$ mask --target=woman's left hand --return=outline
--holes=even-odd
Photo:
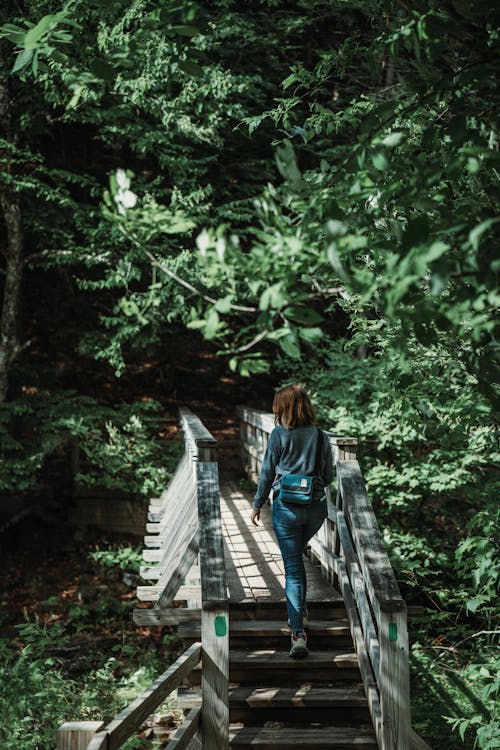
[[[259,526],[258,522],[260,519],[260,509],[252,509],[250,518],[253,525]]]

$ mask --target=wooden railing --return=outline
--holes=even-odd
[[[66,722],[57,731],[57,750],[118,750],[128,738],[134,734],[142,723],[180,684],[200,662],[202,648],[201,643],[196,643],[191,646],[153,683],[105,727],[103,722],[90,721]],[[199,709],[192,709],[176,734],[176,740],[184,739],[184,744],[175,744],[176,749],[185,748],[198,731],[200,717]]]
[[[320,530],[310,542],[310,555],[320,563],[324,576],[335,586],[339,588],[343,596],[375,731],[380,750],[406,750],[427,747],[411,728],[407,618],[406,606],[401,596],[381,535],[356,456],[357,438],[329,434],[329,441],[333,452],[338,486],[336,502],[332,503],[328,496],[328,517]],[[257,480],[269,435],[275,425],[273,415],[240,406],[242,460],[247,474],[253,481]]]
[[[202,735],[203,750],[229,750],[228,678],[229,674],[229,608],[226,582],[217,458],[217,443],[198,418],[188,409],[180,409],[180,422],[184,434],[185,450],[170,484],[160,497],[151,501],[146,528],[144,559],[147,564],[141,567],[141,577],[156,584],[137,587],[137,599],[156,602],[151,609],[136,608],[133,613],[134,623],[142,625],[177,624],[183,620],[201,618],[201,642],[193,645],[155,682],[106,727],[100,722],[70,722],[59,728],[57,750],[69,750],[75,747],[91,750],[117,750],[138,728],[142,722],[180,683],[201,661],[202,708],[192,709],[167,746],[168,750],[201,747],[197,733]],[[180,608],[171,606],[174,599],[191,600],[192,607]],[[190,571],[191,579],[184,582]],[[199,567],[195,565],[199,557]]]

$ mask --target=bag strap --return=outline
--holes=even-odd
[[[317,432],[317,441],[315,462],[314,471],[314,476],[319,477],[319,472],[321,460],[321,451],[323,444],[323,434],[321,430],[316,426]]]

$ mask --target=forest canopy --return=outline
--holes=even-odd
[[[139,361],[162,360],[162,389],[173,391],[170,337],[203,336],[235,378],[273,377],[275,383],[297,379],[309,385],[324,426],[359,437],[364,472],[390,554],[405,592],[433,610],[414,650],[414,679],[431,669],[434,638],[454,649],[452,673],[471,683],[476,699],[469,704],[446,682],[456,702],[445,725],[483,750],[500,747],[500,731],[493,706],[500,685],[494,659],[494,623],[498,610],[498,470],[499,356],[498,66],[499,10],[491,0],[405,3],[387,0],[266,0],[200,2],[129,0],[29,0],[6,3],[0,28],[0,285],[2,292],[0,331],[0,488],[6,493],[35,491],[49,455],[69,440],[78,439],[90,467],[82,481],[149,494],[160,490],[167,478],[156,437],[161,415],[162,390],[127,402],[115,395]],[[94,382],[112,372],[112,395],[106,400],[71,377],[79,367],[93,373]],[[434,731],[421,694],[416,703],[421,729],[432,745]],[[466,653],[453,645],[465,641]]]

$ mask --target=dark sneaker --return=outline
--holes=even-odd
[[[297,631],[291,634],[291,643],[290,656],[295,658],[307,656],[309,652],[307,646],[307,634],[303,631]]]

